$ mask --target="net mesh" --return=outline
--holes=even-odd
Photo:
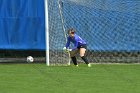
[[[64,19],[61,18],[60,11],[61,11],[58,6],[59,6],[58,1],[56,0],[49,0],[48,4],[49,12],[49,54],[50,58],[49,56],[50,65],[64,65],[68,64],[69,60],[69,56],[68,53],[64,53],[63,48],[65,46],[66,40],[64,31],[63,26],[62,20]]]
[[[65,35],[65,31],[63,27],[67,30],[69,28],[73,28],[76,30],[76,34],[83,38],[87,43],[87,50],[86,54],[90,62],[97,63],[106,63],[111,62],[115,63],[117,62],[121,63],[122,62],[131,63],[135,62],[136,63],[140,62],[140,6],[140,1],[136,0],[48,0],[49,18],[49,39],[50,63],[51,65],[62,64],[68,64],[69,58],[69,57],[68,53],[64,53],[62,49],[65,45],[66,41]],[[18,62],[16,61],[22,62],[26,62],[26,57],[30,55],[34,57],[36,62],[45,62],[45,49],[44,51],[42,47],[42,50],[19,50],[1,49],[0,52],[0,62],[12,62],[10,61]],[[43,13],[39,13],[39,11],[43,11],[42,6],[44,9],[43,2],[42,0],[41,2],[41,6],[37,8],[37,7],[34,6],[37,5],[37,0],[35,1],[31,7],[34,7],[34,14],[31,14],[28,10],[27,13],[27,18],[29,18],[34,19],[31,17],[36,16],[34,17],[38,16],[39,20],[41,20]],[[40,31],[44,31],[44,26],[41,26],[45,23],[41,21],[32,21],[33,26],[30,27],[33,28],[35,23],[36,24],[35,26],[39,26],[38,24],[42,23],[42,24],[40,25],[42,30]],[[80,55],[77,55],[78,59],[78,62],[83,62],[79,56]],[[25,9],[22,16],[26,14],[26,10],[30,9],[31,8],[26,9],[25,7]],[[16,16],[16,17],[10,17],[17,19],[17,14],[15,12]],[[7,12],[10,14],[13,11],[11,9],[11,12]],[[62,12],[62,16],[61,17],[60,11]],[[2,17],[5,16],[2,12]],[[26,6],[30,7],[28,4]],[[64,20],[64,23],[61,21]],[[17,12],[20,13],[20,11]],[[19,5],[18,3],[17,6]],[[21,29],[16,29],[19,30]]]
[[[125,62],[129,63],[134,62],[139,62],[140,60],[140,36],[139,38],[140,32],[140,1],[134,0],[87,0],[89,1],[81,0],[50,0],[50,1],[49,5],[53,5],[49,7],[50,23],[50,39],[52,40],[50,46],[55,49],[59,50],[63,49],[62,48],[65,44],[65,38],[63,38],[62,29],[61,19],[59,14],[58,11],[59,11],[57,1],[59,1],[59,5],[60,3],[64,22],[64,26],[66,29],[71,28],[71,27],[75,29],[77,34],[83,38],[87,43],[88,48],[87,53],[88,58],[90,62]],[[52,56],[56,56],[58,55],[54,53],[59,53],[59,52],[54,51],[53,52],[51,56],[54,59]],[[61,57],[63,57],[63,55],[60,51],[60,55],[62,55]],[[60,62],[64,59],[60,58]],[[57,59],[53,61],[56,62]],[[81,62],[81,60],[78,61]],[[56,43],[53,42],[55,41]]]

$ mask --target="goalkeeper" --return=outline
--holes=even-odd
[[[86,43],[81,37],[76,34],[75,35],[75,30],[72,28],[68,30],[68,33],[69,37],[68,35],[66,46],[62,49],[65,51],[66,51],[70,52],[70,56],[75,66],[78,66],[76,56],[75,56],[79,51],[80,56],[83,60],[88,66],[88,67],[92,67],[91,66],[87,59],[85,55],[86,49],[87,48]],[[74,48],[70,49],[68,49],[68,48],[70,44],[71,41],[74,45]]]

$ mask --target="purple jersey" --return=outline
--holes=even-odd
[[[76,49],[78,46],[86,44],[86,42],[79,36],[75,34],[74,33],[74,37],[72,39],[69,35],[67,39],[66,48],[68,48],[70,44],[71,41],[74,45],[74,48],[72,50]]]

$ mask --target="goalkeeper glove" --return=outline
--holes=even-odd
[[[68,52],[72,51],[72,49],[68,49],[65,47],[64,46],[63,51]]]
[[[65,47],[64,46],[63,51],[66,51],[68,49]]]
[[[68,52],[69,50],[69,52],[73,50],[71,49],[67,49]]]

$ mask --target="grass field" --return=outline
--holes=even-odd
[[[48,67],[47,68],[45,64],[0,64],[0,93],[140,93],[140,65],[138,64],[128,64],[130,65],[124,64],[119,65],[115,64],[95,64],[90,68],[89,69],[86,65],[82,64],[81,63],[79,67],[70,66],[64,67],[66,66],[59,66]]]

